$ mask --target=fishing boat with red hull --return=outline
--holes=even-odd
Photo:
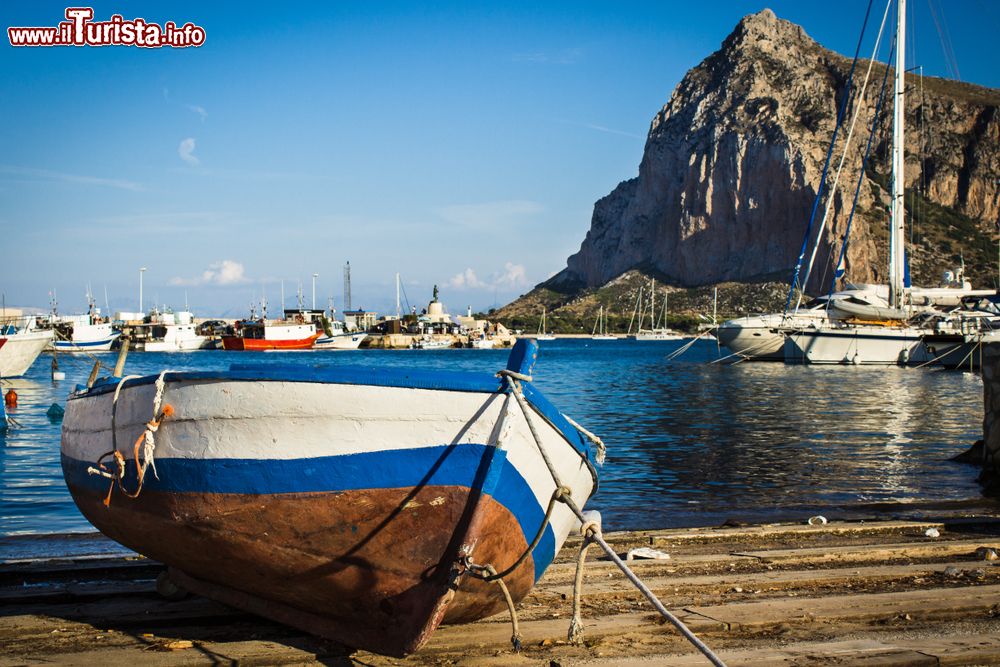
[[[235,334],[221,337],[224,350],[298,350],[311,349],[320,335],[311,323],[261,320],[245,320],[237,323]]]
[[[73,395],[67,403],[62,436],[62,463],[67,484],[80,510],[102,532],[126,546],[169,566],[170,576],[180,587],[350,646],[401,657],[420,648],[439,624],[471,622],[506,609],[502,588],[480,576],[488,565],[500,572],[514,602],[523,598],[545,571],[577,520],[571,509],[556,500],[560,487],[581,507],[596,489],[597,477],[587,441],[575,425],[548,402],[529,380],[537,349],[535,341],[520,341],[513,349],[506,369],[498,374],[292,365],[236,365],[228,371],[184,372],[102,383]]]

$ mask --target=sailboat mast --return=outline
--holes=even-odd
[[[656,328],[655,308],[655,280],[651,277],[650,296],[650,329],[652,330]]]
[[[667,321],[668,305],[668,291],[665,287],[664,292],[664,298],[663,321],[663,328],[665,329],[670,328]]]
[[[904,153],[905,119],[905,32],[906,0],[897,0],[897,35],[894,86],[894,113],[893,132],[892,197],[890,243],[890,306],[897,309],[903,306],[905,260],[904,244],[904,193],[905,183],[904,174],[905,164]]]

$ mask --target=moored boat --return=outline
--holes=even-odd
[[[606,328],[606,319],[604,313],[604,308],[602,304],[599,309],[598,317],[595,323],[593,333],[592,331],[591,340],[598,340],[602,341],[607,340],[616,340],[619,338],[612,334],[607,333]]]
[[[30,317],[13,318],[9,321],[0,324],[0,377],[15,377],[23,375],[47,346],[52,342],[53,334],[51,330],[41,330],[34,327],[34,317]]]
[[[321,321],[322,335],[314,342],[314,349],[321,350],[357,350],[368,336],[367,332],[359,331],[348,332],[345,328],[343,322],[330,318]]]
[[[556,340],[556,336],[550,332],[547,331],[546,322],[546,309],[543,307],[540,321],[539,323],[537,335],[534,337],[536,341],[549,341]]]
[[[454,341],[450,336],[446,338],[442,337],[436,337],[430,334],[424,334],[422,337],[414,339],[411,343],[411,349],[431,350],[448,349],[454,347]]]
[[[51,348],[63,353],[90,352],[108,351],[119,337],[121,332],[116,331],[112,323],[101,320],[99,316],[92,313],[83,315],[67,316],[52,316],[41,325],[52,330]]]
[[[469,341],[469,347],[475,349],[493,349],[495,346],[495,340],[486,336],[484,333],[482,335]]]
[[[212,346],[212,339],[208,336],[198,334],[193,319],[193,314],[185,310],[177,313],[159,313],[152,318],[150,332],[151,338],[144,343],[143,349],[148,352],[163,352],[190,351],[206,349]]]
[[[251,351],[274,350],[303,350],[312,348],[314,343],[320,336],[312,323],[260,320],[237,321],[235,334],[221,337],[224,350],[246,350]]]
[[[503,372],[496,374],[339,367],[235,366],[228,371],[172,373],[100,383],[69,398],[63,423],[62,462],[67,484],[80,510],[102,532],[128,547],[169,565],[171,577],[184,588],[348,645],[387,654],[404,655],[423,645],[440,622],[469,622],[506,609],[501,587],[473,575],[489,564],[501,573],[514,602],[523,598],[552,561],[575,522],[575,515],[556,496],[567,491],[580,507],[596,489],[597,476],[582,434],[531,384],[530,375],[537,349],[533,341],[518,341]],[[116,452],[107,470],[102,469],[110,448]]]

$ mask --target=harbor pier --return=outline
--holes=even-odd
[[[1000,518],[962,518],[961,508],[952,507],[947,520],[831,522],[825,525],[781,524],[606,533],[606,538],[623,558],[640,546],[670,555],[668,559],[632,560],[630,565],[670,609],[730,665],[768,664],[907,665],[975,665],[1000,663]],[[612,563],[590,550],[582,590],[583,640],[577,644],[567,640],[580,538],[571,538],[539,584],[518,607],[524,649],[516,654],[510,644],[511,626],[506,612],[469,625],[441,626],[425,649],[405,659],[389,658],[335,644],[195,596],[167,599],[158,594],[156,580],[163,567],[93,535],[0,538],[0,665],[47,664],[100,664],[106,667],[143,665],[312,664],[355,666],[420,665],[700,665],[709,663],[659,617]]]

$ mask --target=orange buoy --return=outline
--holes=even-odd
[[[10,389],[4,396],[4,403],[7,408],[16,408],[18,396],[14,389]]]

